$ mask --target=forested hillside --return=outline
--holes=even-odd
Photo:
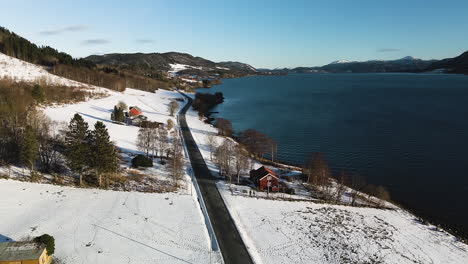
[[[178,71],[179,74],[186,75],[212,75],[216,74],[222,78],[238,77],[256,73],[256,69],[247,64],[236,62],[222,62],[218,63],[199,57],[184,53],[172,52],[165,53],[131,53],[125,54],[117,53],[101,55],[93,55],[85,58],[99,65],[116,67],[122,71],[128,70],[156,78],[163,78],[164,74],[161,74],[172,70],[174,65],[186,65],[186,69]]]
[[[107,88],[118,91],[122,91],[127,87],[153,91],[158,88],[168,89],[177,85],[175,82],[162,78],[160,74],[149,75],[144,75],[137,71],[132,71],[132,69],[124,70],[109,66],[100,67],[93,62],[87,59],[76,59],[66,53],[57,50],[48,46],[39,46],[5,28],[0,27],[0,52],[12,57],[14,57],[32,63],[44,66],[53,74],[77,81]]]

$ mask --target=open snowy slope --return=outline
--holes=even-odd
[[[18,240],[48,233],[56,238],[56,256],[66,264],[85,263],[149,263],[210,263],[210,257],[214,264],[221,259],[219,255],[211,254],[206,231],[196,197],[173,193],[153,194],[134,192],[120,192],[91,189],[81,189],[0,179],[0,243],[7,239]]]
[[[430,225],[422,225],[415,217],[403,210],[386,210],[322,204],[318,204],[311,202],[293,202],[252,198],[227,189],[225,184],[219,183],[218,187],[244,240],[257,263],[421,263],[451,263],[455,264],[468,263],[468,246],[459,241],[453,236]]]
[[[7,78],[12,79],[17,81],[32,82],[36,83],[44,81],[49,84],[69,86],[72,87],[78,87],[92,89],[101,92],[109,91],[107,89],[85,84],[78,82],[54,75],[45,70],[43,67],[30,63],[8,56],[0,52],[0,78]]]
[[[158,90],[154,93],[131,89],[127,88],[123,93],[114,92],[108,97],[99,99],[95,99],[80,103],[53,107],[49,107],[44,110],[45,114],[55,121],[68,123],[75,113],[80,114],[89,125],[92,130],[95,122],[100,121],[104,122],[109,131],[110,136],[117,146],[126,151],[137,152],[136,141],[139,128],[135,126],[128,126],[113,123],[110,118],[113,108],[119,101],[123,101],[129,106],[137,106],[141,108],[144,115],[148,117],[148,120],[166,123],[168,119],[172,119],[176,123],[175,119],[169,115],[168,106],[171,100],[182,97],[178,92],[163,90]],[[180,108],[184,103],[179,101]]]

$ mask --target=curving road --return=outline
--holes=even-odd
[[[200,152],[187,124],[185,115],[187,111],[192,104],[192,98],[189,97],[182,93],[189,101],[179,113],[179,123],[181,127],[182,135],[187,148],[194,174],[197,180],[205,204],[225,263],[227,264],[234,263],[247,264],[253,262],[246,248],[223,200],[215,184],[216,179],[211,174]]]

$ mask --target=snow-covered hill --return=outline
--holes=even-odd
[[[26,62],[6,55],[0,52],[0,78],[8,78],[17,81],[27,82],[34,83],[44,82],[48,84],[55,85],[60,85],[74,87],[78,87],[83,88],[90,89],[97,92],[107,92],[107,89],[94,86],[78,82],[54,75],[50,73],[41,66]]]

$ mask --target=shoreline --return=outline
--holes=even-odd
[[[459,224],[447,222],[440,218],[444,215],[438,214],[434,216],[427,215],[427,213],[424,213],[416,207],[408,206],[404,201],[402,202],[400,198],[398,202],[393,201],[392,203],[398,207],[404,210],[409,212],[419,219],[424,223],[429,223],[448,232],[462,241],[468,244],[468,230],[465,230],[465,228],[459,226]],[[271,160],[264,159],[259,161],[260,163],[277,167],[286,168],[291,168],[297,170],[301,170],[301,167],[296,164],[288,162],[285,162],[279,159],[273,163]],[[214,113],[210,114],[210,118],[214,121],[217,117],[221,117],[219,111],[214,108],[217,116],[213,116]],[[211,122],[208,124],[212,124],[215,122]],[[458,75],[456,74],[448,74],[451,75]],[[422,75],[421,73],[417,75]]]

